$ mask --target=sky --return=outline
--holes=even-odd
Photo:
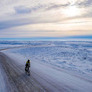
[[[56,38],[73,37],[78,38],[82,37],[82,38],[86,37],[92,39],[92,0],[0,0],[0,39],[17,38],[15,39],[22,38],[51,38]]]

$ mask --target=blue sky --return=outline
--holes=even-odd
[[[88,39],[92,39],[91,34],[92,36],[92,0],[54,0],[1,0],[0,3],[0,39],[16,39],[37,39],[43,38],[43,39],[47,38],[51,39],[65,38],[72,38],[72,37],[77,39],[78,38],[84,39],[84,38]]]

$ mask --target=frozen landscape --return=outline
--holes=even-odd
[[[0,41],[0,92],[92,92],[92,41]],[[31,61],[31,67],[30,69],[31,75],[29,76],[26,75],[24,70],[25,64],[28,59],[32,60]],[[7,85],[6,83],[7,81]]]

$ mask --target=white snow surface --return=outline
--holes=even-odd
[[[8,84],[10,83],[8,83],[6,74],[5,74],[3,69],[0,63],[0,92],[9,92],[8,88],[6,84],[10,85]]]
[[[24,66],[26,61],[29,59],[31,60],[31,71],[33,71],[43,78],[50,82],[54,85],[54,84],[57,85],[56,87],[61,90],[61,86],[66,90],[67,90],[70,92],[92,92],[92,42],[77,42],[79,41],[71,42],[64,42],[60,41],[58,42],[32,42],[36,44],[31,44],[27,44],[26,46],[26,43],[24,48],[17,48],[9,50],[3,51],[4,53],[13,59],[16,60],[17,63],[23,66]],[[54,90],[56,89],[45,83],[44,83],[42,79],[39,79],[39,83],[40,82],[44,85],[48,86]],[[57,92],[57,90],[55,91]]]
[[[4,78],[2,72],[0,68],[0,92],[5,92],[6,89],[5,84]],[[1,66],[0,65],[0,67],[1,67]]]
[[[39,41],[37,45],[33,46],[30,46],[30,44],[28,48],[28,45],[23,48],[14,49],[6,51],[5,52],[13,54],[16,54],[19,59],[20,59],[19,56],[22,55],[22,59],[24,57],[26,62],[27,59],[29,59],[33,62],[41,62],[55,66],[59,68],[64,69],[71,71],[77,72],[83,74],[85,74],[89,76],[92,76],[92,49],[91,51],[92,47],[92,42],[49,42],[49,44],[48,46],[48,42],[43,42],[43,44],[46,44],[42,46],[42,42],[40,42]],[[41,45],[39,45],[39,43],[41,43]],[[18,61],[19,63],[21,62],[19,61]]]

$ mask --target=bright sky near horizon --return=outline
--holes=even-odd
[[[18,38],[39,37],[58,37],[73,36],[92,35],[92,0],[0,0],[0,38]]]

